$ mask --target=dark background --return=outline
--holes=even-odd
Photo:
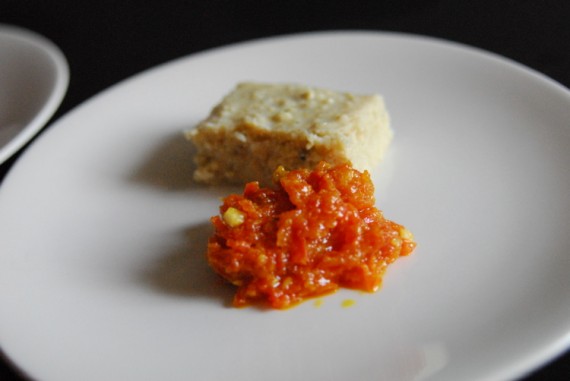
[[[44,35],[59,46],[68,59],[71,75],[68,93],[52,121],[104,89],[132,75],[161,63],[202,50],[256,38],[308,31],[340,29],[359,29],[404,32],[438,37],[478,47],[510,58],[546,75],[570,88],[570,0],[522,1],[397,0],[391,1],[225,1],[221,0],[181,1],[101,1],[86,2],[64,0],[54,1],[0,0],[0,23],[15,25],[30,29]],[[525,381],[550,380],[570,380],[570,352],[528,375]],[[0,378],[7,381],[24,379],[0,358]],[[0,182],[21,153],[24,149],[19,154],[0,166]]]

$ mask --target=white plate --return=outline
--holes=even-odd
[[[69,71],[67,61],[57,46],[50,41],[35,33],[21,28],[0,24],[0,164],[5,161],[29,141],[47,122],[59,106],[66,92],[69,80]]]
[[[132,78],[100,94],[57,122],[26,152],[0,188],[0,340],[7,355],[33,377],[45,380],[396,380],[468,380],[501,379],[519,376],[561,352],[570,345],[570,196],[570,96],[568,90],[541,75],[494,55],[443,41],[396,34],[338,32],[274,38],[218,49],[178,60]],[[420,244],[414,255],[400,260],[389,269],[382,289],[373,295],[344,291],[324,298],[320,308],[310,301],[287,311],[228,308],[233,289],[220,283],[204,262],[205,243],[210,232],[207,218],[216,213],[220,197],[230,189],[199,187],[189,181],[192,153],[180,133],[206,115],[219,98],[241,80],[302,83],[359,93],[382,92],[391,113],[396,136],[388,158],[374,175],[379,207],[392,219],[411,228]],[[351,308],[340,307],[345,298],[357,302]]]

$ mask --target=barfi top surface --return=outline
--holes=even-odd
[[[362,109],[370,106],[377,107],[383,102],[378,95],[355,95],[351,93],[334,91],[293,84],[264,84],[247,82],[239,84],[215,107],[209,117],[201,123],[201,127],[217,129],[231,129],[245,125],[249,127],[273,132],[302,133],[319,136],[324,136],[333,132],[342,134],[342,130],[350,129],[355,120]]]

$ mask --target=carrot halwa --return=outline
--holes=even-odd
[[[215,271],[238,288],[233,302],[236,307],[260,303],[276,309],[287,308],[309,298],[332,292],[341,287],[356,289],[371,292],[378,289],[387,266],[399,257],[410,254],[416,246],[412,235],[405,227],[384,218],[382,212],[375,207],[374,188],[368,172],[360,172],[347,165],[332,166],[322,161],[314,170],[302,169],[286,171],[281,167],[275,172],[276,188],[261,188],[257,182],[247,183],[243,195],[234,194],[226,197],[220,209],[220,215],[212,218],[215,231],[208,244],[208,261]]]

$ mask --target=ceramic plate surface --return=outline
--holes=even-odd
[[[0,24],[0,165],[32,139],[48,121],[60,104],[66,92],[69,80],[69,70],[67,62],[61,51],[52,42],[33,32],[16,27]]]
[[[391,380],[478,380],[516,378],[560,353],[570,345],[570,127],[570,94],[566,88],[531,70],[491,54],[457,44],[416,36],[361,32],[331,32],[273,38],[221,48],[177,60],[131,78],[103,92],[57,121],[17,162],[0,189],[0,342],[7,356],[32,377],[43,380]],[[223,95],[243,80],[299,83],[359,93],[380,93],[385,97],[396,135],[388,157],[373,173],[378,205],[387,217],[408,227],[417,237],[418,250],[389,267],[382,289],[373,295],[345,290],[323,298],[319,307],[312,300],[286,311],[263,311],[254,308],[236,309],[229,307],[233,290],[218,280],[204,260],[210,217],[218,212],[219,197],[237,189],[203,187],[190,182],[192,150],[180,133],[196,124]],[[341,307],[346,299],[356,302],[350,308]]]

